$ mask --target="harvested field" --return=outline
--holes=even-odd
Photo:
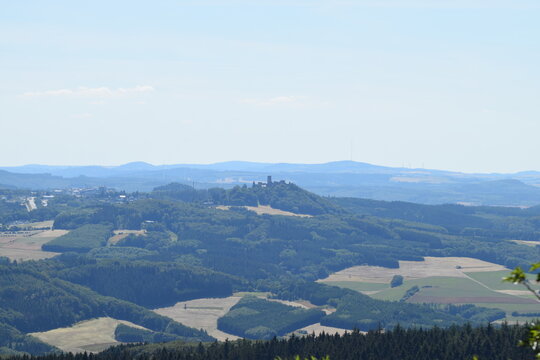
[[[49,220],[45,221],[28,223],[17,224],[16,226],[20,228],[30,229],[31,228],[36,229],[40,229],[47,228],[52,229],[54,222],[54,220]]]
[[[60,253],[53,252],[28,250],[15,249],[11,248],[0,248],[0,256],[6,257],[11,260],[20,261],[24,261],[45,259],[52,258]]]
[[[118,324],[123,324],[140,329],[144,328],[130,322],[106,317],[99,318],[80,322],[70,327],[56,329],[45,332],[32,333],[28,335],[34,336],[47,343],[55,346],[66,352],[80,353],[85,351],[90,352],[99,352],[113,345],[120,344],[115,340],[114,333]]]
[[[416,294],[409,299],[409,302],[418,303],[428,303],[451,304],[473,304],[482,303],[505,304],[538,304],[538,302],[533,299],[520,298],[516,297],[488,297],[449,297],[431,296],[427,296],[419,294]]]
[[[389,283],[394,275],[402,275],[405,280],[410,280],[436,276],[443,277],[456,277],[461,278],[466,276],[463,272],[478,272],[505,271],[510,271],[508,269],[500,265],[472,258],[460,257],[425,257],[423,261],[399,261],[399,268],[394,269],[375,266],[357,266],[346,269],[333,274],[326,278],[318,281],[324,282],[329,281],[353,281],[371,283]]]
[[[170,318],[185,325],[193,328],[206,330],[208,334],[221,341],[228,339],[231,340],[239,339],[239,337],[234,335],[228,334],[217,329],[217,319],[225,315],[242,297],[236,296],[232,296],[225,298],[208,298],[192,300],[178,303],[171,307],[156,309],[153,311],[159,314]]]
[[[67,233],[69,231],[63,230],[39,230],[37,231],[24,231],[12,233],[1,233],[3,234],[12,236],[0,236],[0,256],[4,256],[16,261],[34,260],[55,257],[59,253],[44,251],[41,250],[42,245],[58,237]]]
[[[306,300],[291,301],[278,299],[274,299],[265,297],[260,297],[270,301],[272,301],[281,303],[285,305],[297,307],[305,309],[319,309],[326,313],[327,315],[336,311],[336,310],[337,309],[326,306],[327,307],[322,307],[315,305],[310,302]]]
[[[114,230],[114,235],[108,239],[107,243],[110,245],[114,245],[124,238],[131,234],[134,234],[138,236],[140,235],[144,235],[146,234],[146,230]]]
[[[292,216],[305,217],[312,217],[312,215],[302,214],[298,214],[287,211],[276,209],[270,206],[266,205],[260,205],[256,207],[250,206],[244,206],[247,210],[253,211],[259,215],[265,214],[272,215]],[[216,207],[216,209],[225,210],[229,210],[232,206],[225,206],[221,205]]]
[[[540,241],[534,241],[516,240],[509,240],[511,241],[518,244],[532,247],[536,247],[536,246],[540,245]]]
[[[35,238],[51,238],[49,239],[55,238],[66,234],[70,231],[68,230],[44,230],[32,236]]]
[[[241,297],[252,295],[251,296],[263,297],[265,298],[270,296],[273,294],[270,292],[247,292],[243,291],[245,292],[234,292],[232,296]]]

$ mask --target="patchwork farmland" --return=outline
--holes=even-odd
[[[513,316],[517,313],[537,313],[539,308],[538,303],[534,296],[523,288],[510,283],[504,283],[501,279],[509,274],[510,270],[499,265],[471,258],[464,258],[456,257],[446,258],[426,257],[424,261],[419,262],[411,261],[399,261],[400,267],[395,269],[372,266],[358,266],[345,269],[319,281],[326,284],[351,289],[381,300],[404,301],[412,303],[459,304],[474,304],[480,306],[500,309],[506,312],[506,319],[510,321],[522,321],[531,320],[529,316]],[[392,288],[389,283],[394,275],[401,275],[404,279],[402,284]]]

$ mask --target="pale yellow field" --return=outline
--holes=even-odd
[[[341,335],[347,332],[348,330],[343,329],[339,328],[324,326],[319,323],[316,323],[294,331],[293,333],[296,335],[310,335],[315,332],[315,335],[319,335],[323,332],[327,334],[333,334],[337,333]]]
[[[278,302],[285,305],[297,307],[305,309],[315,308],[316,306],[313,305],[312,307],[308,306],[305,302],[301,302],[284,300],[268,298],[264,298],[269,301]]]
[[[114,339],[114,333],[118,324],[124,324],[135,328],[144,329],[145,328],[127,321],[119,320],[107,317],[99,318],[80,322],[70,327],[56,329],[45,332],[30,333],[29,335],[35,336],[44,342],[57,347],[66,352],[80,353],[85,351],[90,352],[98,352],[120,343]]]
[[[260,297],[270,301],[278,302],[286,305],[291,306],[297,307],[305,309],[319,309],[326,313],[327,315],[336,311],[336,309],[328,306],[322,307],[313,304],[306,300],[291,301],[278,299],[274,299],[260,296]]]
[[[55,238],[66,234],[70,231],[68,230],[44,230],[46,231],[41,231],[33,236],[35,239],[35,237],[42,238]]]
[[[39,230],[35,231],[22,231],[15,234],[8,234],[9,236],[0,236],[0,256],[4,256],[16,261],[35,260],[49,258],[57,255],[59,253],[43,251],[41,249],[42,245],[59,236],[66,234],[69,231],[63,230]]]
[[[217,319],[225,315],[242,297],[236,296],[232,296],[225,298],[209,298],[180,302],[171,307],[156,309],[153,311],[161,315],[169,317],[185,325],[193,328],[206,330],[208,334],[221,341],[228,339],[231,340],[240,339],[237,336],[223,332],[217,329]]]
[[[403,276],[405,280],[419,279],[429,277],[466,277],[465,272],[476,272],[507,271],[508,269],[500,265],[476,259],[463,257],[425,257],[423,261],[399,261],[399,268],[395,269],[375,266],[357,266],[345,269],[335,273],[326,278],[318,281],[353,281],[379,283],[389,283],[394,275],[399,275]]]
[[[40,222],[27,223],[16,225],[20,228],[52,228],[54,221],[55,220],[49,220]]]
[[[517,296],[530,297],[532,293],[527,290],[493,290],[500,293],[502,293]]]
[[[536,247],[536,246],[540,245],[540,241],[534,241],[516,240],[510,240],[513,242],[518,244],[532,247]]]
[[[272,215],[292,216],[305,217],[312,217],[312,215],[302,214],[298,214],[287,211],[276,209],[266,205],[258,205],[257,207],[249,206],[244,206],[247,210],[253,211],[259,215],[265,214]],[[223,210],[228,210],[232,207],[221,205],[216,207],[216,209]]]
[[[114,235],[108,239],[108,244],[110,245],[114,245],[124,238],[128,236],[130,234],[140,235],[144,235],[146,234],[146,230],[114,230]]]

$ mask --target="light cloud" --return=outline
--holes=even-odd
[[[108,87],[98,87],[94,88],[84,87],[80,87],[73,89],[62,89],[41,91],[27,92],[22,95],[25,97],[73,97],[96,98],[107,98],[123,96],[132,94],[147,93],[155,91],[154,87],[147,85],[138,85],[131,88],[122,88],[112,89]]]
[[[239,103],[250,104],[260,106],[268,106],[299,103],[302,99],[303,100],[307,98],[304,96],[279,96],[275,97],[266,99],[248,98],[241,99]]]

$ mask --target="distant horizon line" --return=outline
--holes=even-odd
[[[73,168],[94,167],[112,169],[137,164],[154,167],[170,167],[209,166],[231,164],[235,164],[273,165],[294,165],[299,166],[304,165],[309,166],[326,165],[342,163],[346,163],[391,169],[416,170],[436,171],[449,173],[475,175],[473,174],[486,175],[503,175],[529,173],[540,173],[540,171],[531,169],[525,170],[504,172],[496,171],[473,171],[473,172],[453,170],[449,170],[437,168],[397,166],[380,165],[366,162],[347,159],[345,160],[338,160],[323,162],[263,162],[243,160],[232,160],[203,163],[171,163],[155,164],[145,161],[132,161],[115,165],[101,165],[97,164],[79,165],[54,165],[35,163],[30,163],[22,165],[16,165],[4,166],[0,165],[0,169],[6,170],[23,168],[36,167],[65,168]]]

